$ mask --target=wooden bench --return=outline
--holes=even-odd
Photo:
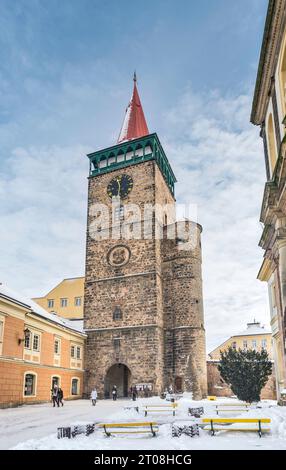
[[[126,423],[102,423],[97,426],[103,429],[107,437],[109,437],[114,434],[132,434],[147,433],[151,433],[154,438],[159,430],[159,428],[156,422],[130,422]]]
[[[219,404],[216,404],[215,407],[217,415],[220,413],[218,412],[231,412],[236,411],[234,412],[244,411],[248,412],[250,407],[250,404],[248,403],[223,403]]]
[[[178,405],[177,403],[172,403],[168,404],[162,404],[146,405],[144,406],[145,412],[145,418],[147,415],[149,411],[149,413],[160,412],[172,412],[173,416],[175,416],[176,409]]]
[[[269,432],[271,427],[262,427],[262,424],[271,424],[271,419],[267,418],[202,418],[202,426],[204,430],[210,430],[213,436],[216,431],[242,431],[253,432],[253,431],[257,432],[261,438],[263,432]],[[256,424],[256,427],[232,427],[231,424]]]

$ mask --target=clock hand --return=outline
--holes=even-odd
[[[118,186],[118,194],[120,197],[121,186],[120,182],[120,178],[118,176],[117,180]]]

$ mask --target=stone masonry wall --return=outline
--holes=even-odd
[[[195,400],[207,395],[205,337],[203,311],[201,267],[200,226],[189,222],[187,226],[190,235],[186,235],[185,244],[181,237],[174,240],[163,239],[163,276],[164,292],[165,336],[165,384],[175,383],[176,377],[183,377],[183,390],[192,391]],[[178,231],[178,223],[175,230]]]
[[[164,222],[174,222],[174,198],[165,182],[159,169],[153,160],[89,179],[89,203],[88,225],[96,219],[96,213],[90,209],[97,202],[112,205],[106,189],[111,178],[123,173],[132,176],[134,184],[132,192],[121,202],[138,204],[143,215],[145,204],[168,204],[168,209],[158,216],[148,239],[124,239],[116,240],[108,238],[95,241],[89,232],[87,236],[84,323],[88,336],[86,347],[86,371],[85,387],[86,395],[95,384],[101,396],[104,392],[104,383],[108,370],[115,364],[125,364],[130,371],[132,384],[141,383],[153,383],[153,392],[159,393],[178,376],[182,376],[185,390],[192,390],[195,398],[200,398],[206,394],[206,379],[201,274],[200,241],[198,246],[188,246],[183,252],[176,240],[157,240],[155,234],[162,231]],[[115,246],[129,253],[127,262],[119,267],[110,265],[109,254]],[[122,318],[114,320],[113,313],[117,306],[122,312]],[[120,350],[114,348],[114,338],[120,338]],[[194,234],[199,235],[200,227],[194,224]],[[152,218],[154,223],[155,217],[153,213]]]

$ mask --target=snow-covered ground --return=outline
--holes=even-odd
[[[193,401],[185,394],[179,402],[176,418],[167,412],[150,415],[146,419],[142,410],[138,413],[134,410],[126,410],[124,407],[154,403],[163,403],[161,399],[157,397],[139,400],[135,403],[129,400],[119,400],[115,402],[108,400],[99,401],[96,407],[92,407],[88,400],[81,400],[66,402],[64,408],[52,408],[50,404],[29,405],[18,408],[0,410],[0,449],[92,449],[96,450],[119,449],[156,449],[160,450],[165,449],[191,450],[196,449],[250,449],[254,450],[267,449],[286,449],[286,408],[278,407],[274,401],[264,401],[259,404],[260,408],[253,408],[249,412],[227,413],[222,413],[221,416],[262,417],[271,418],[271,433],[265,434],[260,438],[256,432],[233,432],[222,431],[213,436],[201,429],[199,437],[192,438],[185,435],[172,438],[171,427],[172,423],[185,422],[189,420],[187,413],[188,407],[194,407],[203,406],[207,417],[216,416],[214,405],[220,403],[231,402],[235,399],[218,399],[215,403],[205,400],[199,401]],[[80,435],[71,439],[57,439],[57,427],[94,422],[122,422],[135,420],[140,421],[150,420],[159,422],[159,434],[154,438],[148,435],[129,436],[123,435],[107,438],[100,429],[87,437]]]

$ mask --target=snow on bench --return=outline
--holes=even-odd
[[[216,431],[236,431],[257,432],[261,438],[263,432],[270,432],[270,427],[261,426],[264,424],[271,424],[271,418],[202,418],[202,426],[204,430],[210,430],[213,436]],[[244,424],[249,425],[241,427],[233,426],[233,424]]]
[[[132,434],[147,433],[151,433],[154,438],[159,430],[159,428],[156,422],[129,422],[125,423],[102,423],[97,426],[103,429],[106,435],[109,437],[114,434]]]

